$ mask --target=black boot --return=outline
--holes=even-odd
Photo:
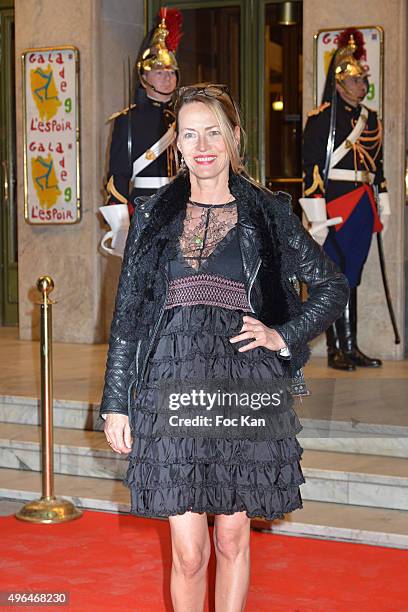
[[[327,348],[328,358],[328,366],[335,369],[349,371],[354,371],[356,368],[352,361],[349,360],[344,353],[340,345],[340,340],[336,324],[337,324],[336,320],[326,331]]]
[[[357,288],[350,289],[350,298],[345,310],[347,322],[348,332],[343,348],[345,353],[348,358],[355,366],[362,367],[371,367],[373,368],[382,366],[382,361],[377,358],[371,358],[364,354],[357,346]]]

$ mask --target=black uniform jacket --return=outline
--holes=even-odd
[[[168,103],[159,102],[144,96],[130,111],[132,145],[131,164],[129,160],[128,143],[128,111],[115,118],[110,149],[108,181],[112,176],[115,189],[127,200],[132,201],[136,195],[151,195],[155,190],[137,189],[132,189],[129,196],[129,183],[133,174],[133,162],[148,151],[152,145],[163,136],[174,119],[174,115],[171,111]],[[149,177],[168,177],[168,171],[167,150],[159,156],[140,172],[140,176]],[[111,195],[109,203],[121,203],[115,196]]]
[[[230,190],[237,200],[239,242],[248,300],[255,317],[280,333],[290,351],[291,358],[284,361],[289,376],[296,380],[302,380],[301,369],[311,355],[306,343],[323,331],[341,314],[348,300],[349,289],[347,280],[303,227],[291,207],[290,196],[283,192],[270,193],[257,188],[244,178],[230,173]],[[177,241],[182,230],[187,200],[190,196],[189,176],[179,175],[170,184],[163,187],[152,197],[138,202],[137,214],[133,215],[126,246],[113,317],[100,414],[111,413],[128,414],[132,388],[136,393],[143,379],[148,358],[160,324],[166,302],[168,282],[167,276],[168,262],[155,255],[166,242]],[[142,317],[130,321],[137,304],[146,304],[149,295],[156,296],[152,307],[145,310]],[[306,283],[309,290],[308,300],[302,304],[297,288],[300,282]],[[147,325],[147,333],[141,333],[151,310],[153,319]],[[129,314],[128,320],[124,316],[124,311]],[[143,294],[141,301],[137,291]]]
[[[383,168],[382,127],[376,113],[363,105],[353,107],[348,104],[337,93],[336,128],[334,150],[344,141],[348,138],[361,112],[369,116],[366,125],[357,143],[361,150],[355,154],[352,147],[335,168],[353,170],[368,170],[375,174],[374,185],[378,186],[379,193],[386,191]],[[311,197],[322,196],[326,198],[326,203],[351,191],[360,186],[361,182],[356,183],[347,181],[329,180],[325,194],[323,188],[323,183],[327,144],[329,133],[331,110],[330,103],[326,103],[308,115],[304,133],[303,153],[304,187],[305,197]],[[374,160],[373,168],[367,154]],[[363,155],[367,166],[360,160]]]

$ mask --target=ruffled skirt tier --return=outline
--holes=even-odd
[[[158,409],[159,388],[163,381],[222,380],[262,382],[273,381],[284,376],[282,365],[275,352],[264,348],[258,348],[242,353],[237,351],[239,345],[230,343],[229,338],[238,334],[242,326],[243,312],[216,307],[198,305],[189,307],[175,307],[165,311],[160,330],[148,362],[143,384],[131,406],[131,424],[133,443],[124,484],[129,487],[131,494],[131,513],[141,516],[166,517],[191,511],[200,513],[227,514],[245,511],[248,517],[261,517],[272,520],[303,506],[299,486],[305,482],[300,465],[303,449],[295,436],[303,429],[293,408],[277,414],[271,420],[267,440],[235,439],[226,432],[224,437],[204,437],[163,433],[161,426],[163,416]]]

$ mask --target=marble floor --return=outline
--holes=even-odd
[[[18,501],[6,499],[0,499],[0,516],[9,516],[16,513],[21,507],[21,501]]]
[[[381,369],[359,369],[351,373],[336,371],[327,367],[326,358],[312,358],[305,369],[305,375],[312,394],[302,402],[298,401],[296,409],[300,417],[336,421],[347,421],[353,424],[360,423],[408,427],[408,360],[398,361],[386,361]],[[71,400],[99,404],[101,398],[107,350],[107,344],[88,345],[84,344],[53,343],[53,356],[54,398],[60,400]],[[40,397],[40,377],[39,342],[18,340],[17,328],[0,327],[0,396],[13,396]]]
[[[89,345],[85,344],[53,343],[53,352],[54,398],[72,400],[95,403],[100,401],[103,383],[103,375],[106,359],[107,345],[103,344]],[[17,329],[13,327],[0,327],[0,395],[39,397],[40,393],[40,346],[38,341],[26,341],[18,339]]]

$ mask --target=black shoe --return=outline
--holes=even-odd
[[[346,331],[343,347],[344,352],[347,357],[355,366],[360,367],[378,368],[382,366],[382,361],[377,358],[371,358],[364,354],[357,346],[357,288],[352,288],[350,291],[350,297],[349,302],[345,309]]]
[[[337,350],[333,352],[332,351],[328,352],[328,366],[334,369],[346,371],[356,371],[356,366],[342,350]]]
[[[334,369],[346,371],[354,371],[356,368],[352,361],[351,361],[345,356],[344,352],[340,347],[340,339],[337,326],[337,321],[326,330],[328,366]]]
[[[355,345],[350,351],[346,351],[345,354],[348,360],[356,366],[361,367],[367,367],[376,368],[382,366],[382,361],[377,358],[371,358],[366,355]]]

